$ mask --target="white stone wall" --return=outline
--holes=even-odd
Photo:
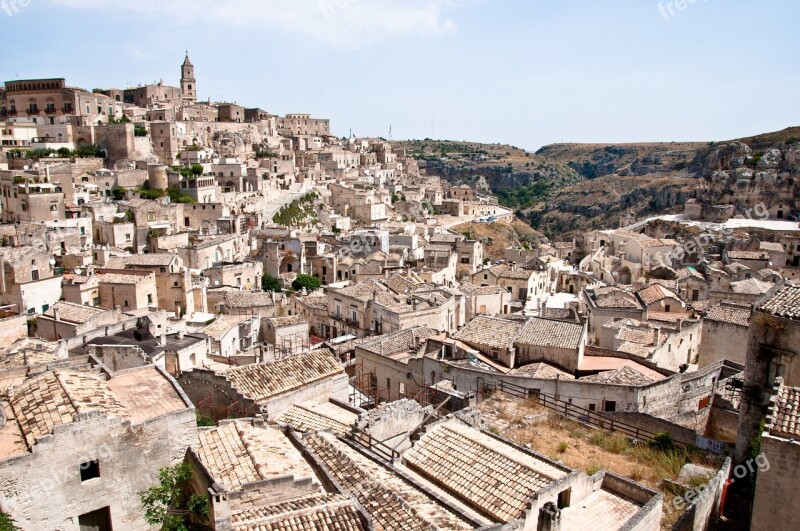
[[[135,427],[118,419],[89,414],[79,422],[57,426],[53,434],[40,438],[30,454],[0,462],[0,503],[22,529],[59,529],[65,531],[78,531],[78,516],[109,506],[114,529],[137,530],[151,529],[144,520],[138,493],[156,483],[159,469],[181,461],[188,446],[196,442],[196,425],[194,409],[187,409],[180,412],[158,418],[144,425]],[[80,465],[90,460],[99,460],[100,477],[81,482]]]

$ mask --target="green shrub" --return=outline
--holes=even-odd
[[[558,444],[558,452],[562,454],[566,452],[569,447],[569,443],[566,441],[561,440]]]
[[[297,291],[299,291],[304,288],[309,292],[315,291],[321,287],[321,283],[320,279],[312,276],[311,275],[301,274],[295,280],[292,284],[292,288]]]

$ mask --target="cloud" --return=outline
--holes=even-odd
[[[447,14],[477,0],[224,0],[118,0],[111,2],[104,0],[50,0],[53,4],[68,8],[118,12],[123,11],[150,16],[167,16],[176,24],[193,24],[212,23],[224,26],[262,28],[267,32],[271,29],[299,34],[322,43],[338,47],[355,48],[391,39],[410,36],[421,37],[434,37],[455,33],[458,29],[457,23]]]

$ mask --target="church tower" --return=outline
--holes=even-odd
[[[186,104],[194,104],[197,100],[196,81],[194,73],[194,67],[189,59],[187,50],[185,59],[181,68],[181,99]]]

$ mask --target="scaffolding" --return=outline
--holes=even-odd
[[[390,387],[379,387],[377,375],[374,370],[366,371],[362,361],[358,360],[353,364],[354,370],[354,374],[350,379],[350,405],[364,409],[371,409],[377,407],[380,403],[388,400],[390,396]]]
[[[224,419],[247,418],[255,417],[259,415],[259,406],[254,402],[249,405],[245,405],[240,399],[226,406],[215,406],[212,395],[208,394],[206,397],[196,402],[195,406],[197,411],[202,415],[216,422]]]
[[[279,344],[274,346],[274,359],[279,360],[287,358],[306,352],[310,351],[310,344],[309,335],[302,333],[293,334],[281,337]]]

